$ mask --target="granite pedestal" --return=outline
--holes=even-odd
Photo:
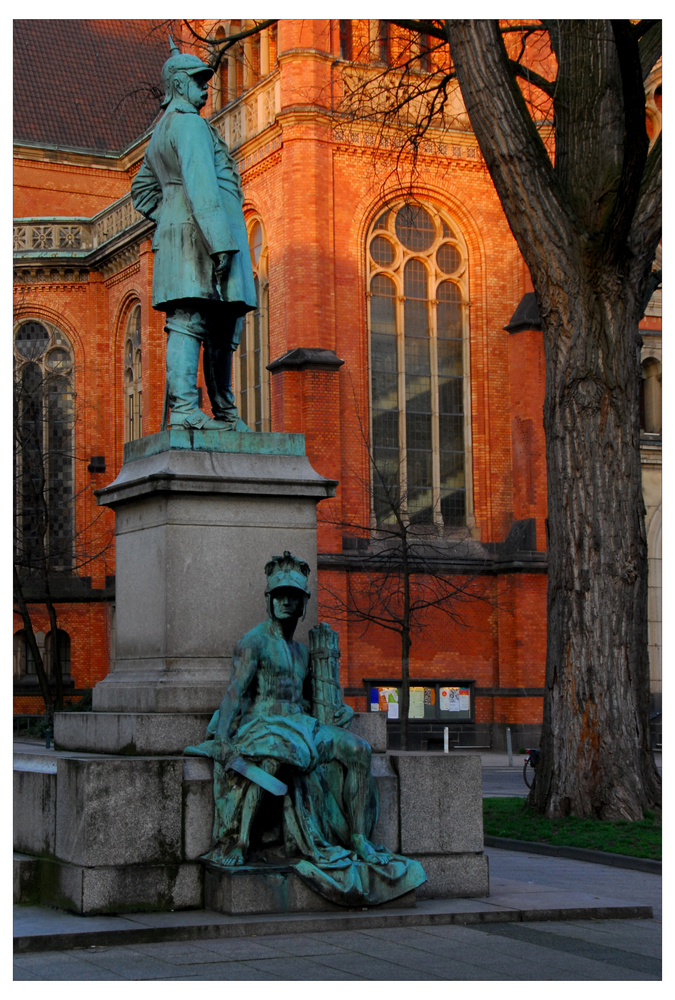
[[[93,689],[93,714],[56,715],[55,742],[59,748],[110,753],[179,753],[189,744],[201,741],[209,716],[218,706],[229,681],[232,650],[239,637],[266,617],[263,566],[270,557],[288,548],[311,566],[310,587],[316,588],[316,505],[321,499],[335,494],[336,483],[314,472],[305,454],[303,435],[189,431],[179,427],[125,445],[125,462],[116,481],[98,493],[98,502],[114,509],[116,517],[116,615],[114,664],[111,673]],[[316,599],[296,635],[301,642],[316,622]]]

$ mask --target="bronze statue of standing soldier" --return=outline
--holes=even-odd
[[[180,52],[171,41],[171,55],[162,68],[165,111],[153,133],[141,167],[132,184],[132,200],[137,210],[158,224],[152,244],[154,255],[152,306],[166,313],[167,351],[167,385],[162,428],[167,426],[167,409],[171,409],[170,425],[198,429],[249,430],[237,414],[232,387],[233,353],[240,342],[243,317],[257,305],[243,209],[242,185],[234,161],[216,129],[199,115],[207,100],[208,82],[214,71],[195,55]],[[197,374],[202,344],[204,377],[213,413],[211,419],[198,406]]]

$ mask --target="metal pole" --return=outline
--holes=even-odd
[[[444,731],[444,753],[449,753],[449,728],[445,726]]]
[[[512,746],[511,737],[511,732],[510,727],[506,727],[506,737],[509,766],[513,766]]]

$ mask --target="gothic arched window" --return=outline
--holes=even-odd
[[[661,392],[661,364],[657,358],[650,357],[642,361],[641,370],[640,401],[640,421],[642,433],[660,435],[662,427],[662,420],[661,411],[662,407]]]
[[[248,223],[248,236],[258,307],[244,316],[241,343],[235,358],[234,382],[240,416],[252,431],[270,431],[270,406],[269,373],[266,367],[269,360],[269,350],[267,244],[264,227],[259,217],[254,217]]]
[[[61,670],[62,677],[69,677],[71,672],[71,640],[68,632],[62,629],[57,629],[58,654]],[[53,637],[54,633],[51,631],[45,636],[44,659],[45,672],[48,678],[52,679],[55,674],[55,668],[54,645]]]
[[[369,231],[367,247],[369,303],[374,520],[380,525],[392,520],[398,507],[411,522],[449,528],[467,524],[466,455],[468,340],[467,255],[465,245],[452,223],[438,209],[400,200],[381,212]]]
[[[15,507],[15,562],[24,571],[50,571],[71,569],[74,534],[74,405],[72,348],[66,336],[52,325],[35,320],[21,322],[15,329],[14,343]]]
[[[125,442],[142,437],[142,362],[141,339],[141,305],[134,305],[127,322],[124,349],[124,382],[125,416],[124,438]]]

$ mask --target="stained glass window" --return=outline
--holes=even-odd
[[[465,471],[466,458],[465,423],[468,393],[465,371],[468,346],[466,334],[466,249],[449,222],[436,210],[410,201],[391,205],[377,215],[368,240],[374,517],[380,526],[393,518],[399,504],[411,522],[451,528],[466,525],[467,510]]]
[[[143,436],[142,421],[142,357],[141,334],[141,307],[137,303],[132,310],[127,321],[124,352],[125,429],[124,440],[129,442]]]
[[[242,332],[240,346],[235,356],[234,373],[234,385],[240,417],[252,431],[270,431],[270,407],[269,374],[266,367],[269,360],[267,245],[264,227],[260,219],[254,217],[248,227],[249,247],[254,275],[257,303],[256,309],[246,314],[242,322]]]
[[[71,345],[63,333],[50,325],[30,319],[16,327],[14,338],[14,411],[15,439],[14,470],[15,496],[15,562],[25,571],[64,570],[71,567],[74,535],[74,401]]]

